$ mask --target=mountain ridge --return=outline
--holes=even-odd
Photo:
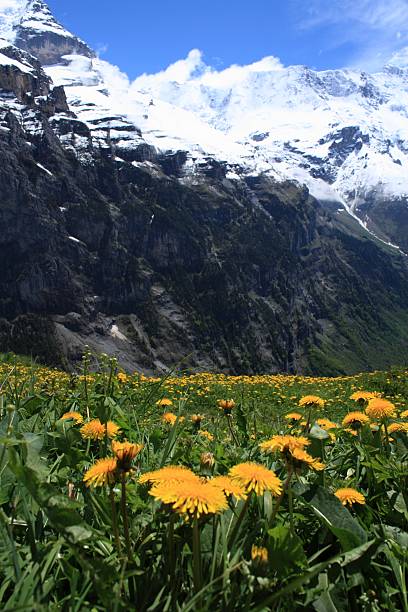
[[[56,32],[47,12],[44,28],[32,32],[32,20],[18,20],[13,41],[2,41],[0,52],[0,148],[4,165],[0,170],[0,260],[5,271],[0,290],[0,341],[3,349],[36,354],[48,362],[69,365],[78,360],[86,343],[96,350],[117,354],[123,366],[149,372],[166,370],[181,362],[188,368],[243,372],[276,371],[336,373],[389,365],[393,360],[408,361],[408,265],[403,253],[374,239],[335,198],[331,203],[316,200],[305,186],[291,181],[259,151],[253,160],[251,152],[263,141],[260,132],[249,149],[185,110],[138,89],[133,114],[124,111],[124,100],[131,87],[125,75],[87,50],[78,55],[78,39]],[[349,158],[348,151],[364,145],[364,133],[352,128],[333,138],[337,159]],[[176,120],[185,122],[183,135],[171,134]],[[208,150],[194,144],[196,133],[210,145]],[[272,59],[261,64],[270,70]],[[24,50],[14,44],[22,39]],[[47,63],[52,55],[57,63]]]

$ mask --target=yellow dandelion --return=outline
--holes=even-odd
[[[371,418],[381,420],[386,418],[395,417],[396,413],[395,407],[393,403],[387,400],[380,398],[374,398],[369,401],[366,409],[365,410],[366,414]]]
[[[284,416],[284,418],[290,421],[294,421],[295,422],[299,421],[303,418],[301,414],[299,413],[293,412]]]
[[[83,417],[80,413],[73,411],[69,412],[67,412],[63,414],[60,418],[60,420],[74,420],[76,424],[80,424],[83,423]]]
[[[94,419],[85,424],[81,427],[80,432],[83,438],[96,440],[100,440],[104,439],[107,434],[107,438],[113,438],[117,436],[120,430],[119,426],[113,422],[109,420],[106,424],[102,424],[99,419]]]
[[[291,453],[293,465],[296,470],[300,470],[303,467],[308,467],[316,471],[320,471],[324,469],[325,465],[317,459],[313,457],[305,451],[299,448],[295,448]]]
[[[203,415],[198,414],[195,414],[191,415],[191,420],[193,424],[197,427],[201,425],[202,420],[205,418]]]
[[[408,418],[408,410],[404,410],[406,411],[401,412],[400,417],[403,418]]]
[[[117,375],[117,378],[120,383],[126,383],[129,379],[129,378],[125,373],[121,372],[120,371]]]
[[[355,391],[350,397],[350,399],[359,403],[363,403],[372,399],[376,398],[381,397],[381,394],[377,392],[361,391]]]
[[[116,458],[112,457],[100,459],[85,473],[83,480],[88,487],[92,486],[94,487],[106,485],[111,485],[115,483],[117,474],[117,463]]]
[[[200,481],[199,477],[188,468],[184,466],[179,466],[169,465],[154,471],[151,471],[144,474],[139,478],[139,482],[143,484],[147,483],[155,485],[163,484],[164,485],[189,481],[196,482]]]
[[[337,424],[333,422],[326,418],[318,418],[316,422],[322,429],[327,430],[335,429],[339,426]]]
[[[268,552],[267,548],[263,547],[259,547],[255,545],[252,545],[251,552],[251,558],[255,565],[264,565],[268,563]]]
[[[251,462],[247,462],[245,463],[237,464],[230,469],[229,474],[232,479],[236,480],[244,487],[246,492],[249,493],[254,490],[257,495],[262,495],[267,489],[274,495],[279,495],[282,490],[282,482],[276,475],[274,472],[259,464]]]
[[[168,424],[172,426],[176,423],[177,419],[177,417],[174,413],[170,412],[166,412],[161,417],[163,422]]]
[[[220,409],[222,409],[226,415],[230,415],[232,410],[235,406],[235,401],[232,399],[222,399],[217,402]]]
[[[356,503],[364,505],[365,503],[365,498],[363,494],[352,488],[339,488],[333,493],[340,501],[343,505],[347,505],[351,506]]]
[[[199,433],[199,435],[205,438],[210,441],[212,441],[214,440],[214,436],[211,433],[206,430],[200,430]]]
[[[228,476],[216,476],[210,481],[213,486],[219,487],[224,493],[227,497],[232,496],[238,499],[245,499],[247,496],[246,492],[242,486],[235,480]]]
[[[301,436],[281,435],[275,435],[269,440],[263,442],[259,444],[261,450],[268,453],[275,452],[290,453],[296,448],[302,449],[311,443],[307,438]]]
[[[161,398],[163,399],[159,399],[156,403],[157,406],[169,406],[173,405],[173,401],[167,398]]]
[[[369,423],[370,421],[369,417],[365,414],[358,411],[354,411],[347,414],[342,421],[342,426],[349,427],[355,430],[360,428],[365,425]]]
[[[132,462],[141,451],[145,445],[141,444],[136,444],[128,442],[127,441],[123,442],[112,441],[112,449],[115,456],[117,460],[118,465],[118,469],[124,471],[130,471]]]
[[[408,433],[408,423],[391,423],[388,427],[388,433],[391,434],[397,432],[403,432]]]
[[[187,480],[183,482],[169,483],[157,485],[152,488],[149,493],[158,501],[172,506],[173,510],[180,514],[198,518],[202,515],[220,513],[228,508],[227,500],[221,488],[214,486],[209,482]]]
[[[311,407],[315,406],[320,408],[324,407],[326,401],[318,396],[312,395],[308,395],[303,397],[299,400],[299,401],[298,405],[302,407],[306,406],[307,407]]]

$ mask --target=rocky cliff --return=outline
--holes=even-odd
[[[0,290],[0,349],[35,355],[44,361],[68,367],[80,358],[85,343],[97,350],[117,355],[124,368],[155,372],[176,366],[234,372],[284,371],[332,374],[379,367],[408,361],[408,258],[369,235],[350,215],[322,207],[305,187],[264,174],[242,174],[240,168],[204,155],[194,160],[186,151],[161,151],[145,142],[142,132],[125,117],[100,114],[85,122],[67,102],[64,86],[55,86],[39,62],[40,48],[63,55],[67,42],[64,36],[49,44],[32,37],[24,49],[3,42],[0,52]],[[106,96],[96,78],[92,85],[99,96]],[[93,63],[90,53],[81,61]]]

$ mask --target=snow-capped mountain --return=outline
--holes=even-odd
[[[207,66],[198,50],[158,74],[141,76],[132,83],[119,69],[97,57],[87,45],[57,22],[42,0],[0,0],[0,350],[37,355],[41,361],[67,366],[80,359],[85,343],[97,351],[117,355],[124,367],[157,373],[182,362],[187,367],[242,372],[278,371],[335,373],[382,367],[408,359],[408,258],[400,253],[408,253],[407,160],[407,54],[400,52],[380,74],[371,75],[350,71],[315,72],[300,66],[286,68],[272,56],[248,66],[234,66],[219,72]]]
[[[132,83],[119,69],[96,57],[89,47],[58,23],[43,0],[8,0],[7,7],[0,12],[0,33],[3,48],[9,43],[36,56],[54,86],[64,86],[70,112],[57,113],[52,122],[63,144],[86,161],[90,141],[101,147],[114,146],[118,160],[141,163],[149,160],[150,147],[165,152],[187,151],[183,172],[189,176],[211,157],[226,163],[229,178],[266,173],[278,180],[293,179],[306,184],[314,196],[346,210],[380,238],[407,249],[408,191],[408,53],[401,52],[393,57],[381,73],[371,74],[350,70],[315,71],[303,66],[284,67],[276,58],[269,57],[247,66],[232,66],[219,72],[206,65],[199,50],[193,50],[187,57],[155,75],[142,75]],[[75,133],[75,120],[86,123],[90,134]]]

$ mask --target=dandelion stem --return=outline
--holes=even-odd
[[[119,555],[121,552],[121,546],[118,527],[117,515],[113,489],[112,485],[109,489],[109,496],[111,505],[112,519],[113,529],[116,547]]]
[[[390,451],[390,444],[388,430],[387,425],[385,419],[383,422],[385,435],[386,443],[386,449],[387,455]]]
[[[231,549],[233,545],[237,536],[241,525],[245,515],[248,509],[251,497],[252,497],[252,490],[248,495],[238,517],[229,540],[229,546]]]
[[[133,563],[132,562],[132,552],[129,529],[129,525],[127,509],[126,496],[126,473],[122,471],[121,476],[121,511],[122,515],[126,549],[129,564]],[[128,582],[129,588],[129,594],[131,602],[135,604],[136,598],[136,592],[135,588],[134,577],[130,577]]]
[[[169,558],[169,571],[170,581],[172,585],[174,585],[175,571],[175,550],[174,533],[175,515],[171,513],[168,528],[168,536]]]
[[[288,470],[288,474],[286,480],[283,485],[282,491],[274,507],[271,517],[270,522],[272,523],[276,516],[284,497],[285,491],[289,488],[291,479],[293,474],[293,467],[289,465]]]
[[[289,481],[288,486],[288,501],[289,505],[290,521],[290,528],[292,535],[294,532],[294,527],[293,506],[293,494],[291,484]]]
[[[232,417],[229,415],[227,415],[227,420],[229,428],[233,442],[238,446],[239,445],[232,426],[231,419]]]
[[[201,556],[200,533],[198,523],[198,518],[195,516],[193,520],[193,567],[194,587],[196,592],[199,592],[201,589]]]
[[[132,552],[130,539],[129,528],[126,499],[126,476],[125,472],[122,472],[121,477],[121,508],[123,523],[124,533],[126,546],[126,550],[129,561],[131,561],[132,557]]]

